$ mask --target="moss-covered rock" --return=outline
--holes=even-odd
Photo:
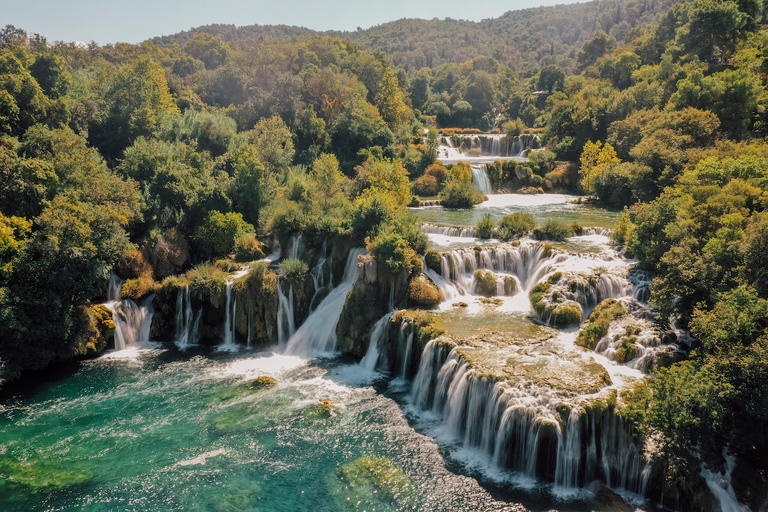
[[[621,339],[621,347],[615,352],[615,360],[620,363],[624,363],[630,361],[638,356],[639,350],[635,342],[638,339],[634,336],[628,336]]]
[[[73,352],[75,356],[86,357],[94,356],[102,352],[107,346],[109,339],[114,337],[115,325],[112,319],[112,312],[104,305],[99,304],[86,307],[84,306],[79,308],[80,313],[77,318],[77,333],[74,337],[73,348]]]
[[[272,377],[268,376],[260,376],[255,379],[247,383],[247,388],[254,390],[263,390],[268,389],[274,387],[278,385],[278,381]]]
[[[412,278],[408,286],[407,292],[410,305],[417,307],[432,308],[440,304],[443,299],[443,294],[431,280],[424,274],[419,274]]]
[[[35,489],[47,491],[62,489],[73,486],[83,484],[91,480],[95,475],[89,470],[76,468],[59,460],[52,458],[35,457],[24,460],[15,460],[5,455],[0,461],[0,478],[8,483]]]
[[[581,307],[577,302],[569,300],[558,304],[557,305],[552,312],[550,324],[555,327],[568,327],[580,325],[583,313]]]
[[[434,271],[434,272],[441,273],[441,257],[439,252],[432,250],[428,250],[425,254],[425,261],[426,267]]]
[[[135,279],[128,279],[123,283],[121,291],[121,299],[130,299],[136,302],[142,299],[152,293],[154,293],[158,285],[152,278],[151,275],[143,275]]]
[[[593,351],[598,343],[608,332],[611,322],[627,314],[628,312],[622,303],[614,299],[607,299],[600,303],[593,311],[590,315],[587,326],[580,332],[575,342],[578,345]]]
[[[493,272],[486,270],[477,270],[474,275],[474,293],[488,297],[495,296],[497,291],[496,277]]]

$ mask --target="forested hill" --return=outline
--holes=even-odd
[[[353,32],[332,31],[323,33],[304,28],[279,25],[255,25],[240,27],[232,25],[209,25],[172,35],[155,38],[153,42],[161,46],[170,46],[174,41],[182,45],[191,39],[194,32],[204,32],[218,37],[227,42],[263,40],[270,42],[297,40],[318,35],[329,35],[353,42],[362,49],[370,51],[382,50],[388,54],[394,65],[412,71],[425,67],[436,68],[446,63],[462,63],[481,55],[492,57],[502,64],[517,71],[554,64],[568,71],[575,70],[577,53],[585,41],[601,30],[621,41],[632,28],[646,25],[657,20],[674,2],[670,0],[597,0],[592,2],[510,11],[500,17],[477,22],[450,19],[440,20],[404,19]]]

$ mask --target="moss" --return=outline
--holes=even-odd
[[[315,408],[319,416],[327,418],[332,416],[335,412],[335,406],[337,402],[335,402],[329,399],[320,399],[318,403]]]
[[[616,362],[623,363],[630,361],[638,356],[639,351],[635,342],[637,338],[634,336],[623,337],[621,341],[621,347],[616,351],[615,356]]]
[[[261,390],[268,389],[274,387],[278,385],[278,381],[272,377],[268,376],[261,376],[247,383],[247,388],[254,390]]]
[[[496,295],[497,289],[496,278],[493,272],[485,270],[477,270],[474,275],[474,289],[475,293],[488,297]]]
[[[402,469],[389,459],[382,457],[362,457],[354,461],[341,466],[339,470],[339,477],[352,488],[359,493],[366,496],[376,495],[381,499],[397,504],[402,507],[415,505],[417,495],[415,486],[411,478],[406,475]]]
[[[73,468],[67,463],[66,468],[63,462],[54,458],[35,457],[22,461],[13,460],[9,458],[0,460],[0,478],[10,483],[30,488],[50,490],[55,489],[64,489],[72,486],[84,484],[92,479],[94,474],[90,471]]]
[[[518,289],[518,282],[514,277],[510,276],[504,276],[504,292],[506,296],[511,296],[517,293]]]
[[[443,299],[443,294],[425,274],[420,274],[412,278],[408,286],[407,293],[409,301],[414,305],[418,307],[432,308],[440,304]]]
[[[234,272],[240,269],[240,265],[234,259],[228,258],[220,259],[214,262],[214,267],[226,273]]]
[[[425,254],[425,261],[426,267],[433,271],[437,273],[441,273],[441,257],[439,252],[432,250],[428,250]]]
[[[578,325],[581,323],[582,317],[582,310],[580,305],[574,301],[567,301],[557,305],[552,314],[552,318],[551,322],[554,327],[568,327]]]
[[[588,320],[588,324],[579,334],[575,342],[578,345],[594,351],[598,343],[607,333],[611,323],[615,320],[627,314],[627,312],[622,303],[614,299],[607,299],[599,304],[591,314]]]
[[[226,279],[227,275],[225,272],[211,264],[200,264],[186,274],[189,281],[190,290],[195,297],[204,302],[209,302],[215,308],[221,307],[226,286]]]

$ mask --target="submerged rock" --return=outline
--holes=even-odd
[[[272,377],[268,376],[261,376],[247,383],[247,387],[253,390],[259,390],[268,389],[278,385],[278,381]]]

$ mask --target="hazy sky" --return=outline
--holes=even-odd
[[[256,24],[281,24],[302,26],[317,30],[354,30],[358,27],[365,28],[403,18],[442,19],[446,17],[476,21],[498,17],[507,11],[539,6],[572,3],[580,0],[382,0],[375,2],[361,0],[77,0],[2,0],[0,11],[0,26],[11,24],[30,33],[39,33],[50,41],[95,41],[100,44],[120,42],[136,43],[157,36],[170,34],[207,24],[218,23],[240,26]]]

